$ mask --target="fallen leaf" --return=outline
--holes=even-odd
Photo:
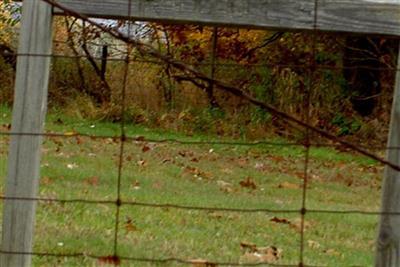
[[[290,223],[290,227],[294,229],[298,232],[301,232],[302,228],[302,221],[299,217],[298,219],[294,220],[294,222]],[[308,230],[312,225],[311,222],[305,220],[304,223],[303,228],[304,226],[304,231]]]
[[[322,252],[326,253],[327,255],[334,256],[340,256],[340,253],[334,249],[327,249]]]
[[[317,242],[312,240],[308,240],[307,243],[310,248],[314,249],[318,249],[322,246]]]
[[[121,261],[119,257],[117,256],[106,256],[104,257],[100,257],[98,260],[99,264],[102,265],[110,265],[119,266],[121,263]]]
[[[142,152],[145,153],[151,150],[151,148],[149,146],[145,145],[142,147]]]
[[[172,162],[173,160],[170,158],[164,158],[162,162],[163,164],[168,162]]]
[[[75,163],[71,163],[73,164],[67,164],[67,168],[70,169],[74,169],[80,167]]]
[[[195,154],[191,151],[179,151],[178,154],[179,155],[182,157],[193,157],[194,155]]]
[[[278,188],[285,189],[301,189],[302,187],[300,185],[292,183],[286,182],[284,182],[280,184],[279,183]]]
[[[229,183],[222,180],[219,180],[218,179],[217,184],[219,187],[221,191],[228,193],[232,193],[234,191],[233,186],[233,185]]]
[[[143,167],[147,165],[147,162],[144,160],[139,160],[137,163],[138,165]]]
[[[194,267],[216,267],[218,266],[214,263],[212,263],[206,260],[202,259],[192,259],[194,260],[189,260],[189,261],[192,265]]]
[[[140,189],[140,182],[136,180],[132,183],[133,188],[136,190]]]
[[[53,182],[51,178],[47,176],[45,176],[40,179],[40,184],[45,185],[49,185]]]
[[[94,176],[89,178],[88,178],[84,181],[89,185],[94,186],[98,186],[99,184],[99,178],[98,176]]]
[[[240,243],[240,247],[245,250],[248,250],[252,252],[255,252],[257,248],[257,245],[253,243],[245,241],[244,241]]]
[[[265,164],[263,163],[256,163],[254,167],[256,170],[261,171],[265,171],[267,168]]]
[[[145,137],[143,136],[138,136],[133,139],[136,141],[141,142],[145,141]]]
[[[283,224],[291,224],[291,222],[287,219],[283,218],[273,217],[274,218],[270,219],[271,222]]]
[[[240,262],[245,263],[271,263],[275,262],[281,258],[282,254],[282,250],[279,249],[273,246],[269,246],[271,247],[262,247],[258,248],[253,252],[247,252],[243,255],[240,258]]]
[[[197,158],[193,158],[189,161],[194,162],[199,162],[199,159]]]
[[[125,230],[128,232],[133,232],[138,230],[133,221],[130,217],[128,217],[125,223]]]
[[[209,213],[208,216],[215,219],[219,219],[223,218],[223,214],[219,212],[211,212],[213,213]]]
[[[77,145],[81,145],[83,143],[83,139],[81,137],[77,136],[75,136],[75,140]]]
[[[255,181],[250,177],[248,177],[244,180],[239,182],[240,186],[254,190],[257,188]]]

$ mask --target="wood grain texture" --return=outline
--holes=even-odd
[[[44,122],[47,105],[47,93],[50,61],[50,57],[43,57],[20,55],[17,60],[17,67],[14,104],[11,132],[16,133],[35,133],[39,134],[43,132]],[[40,153],[42,140],[41,136],[19,135],[11,138],[8,162],[8,171],[5,192],[5,196],[9,198],[36,198],[38,190],[40,162]],[[30,0],[24,2],[20,37],[19,54],[51,54],[52,34],[52,7],[39,0]],[[10,200],[5,200],[3,213],[2,246],[2,251],[11,252],[31,252],[33,235],[36,201]],[[5,253],[0,255],[1,266],[19,266],[23,267],[31,265],[31,255],[14,255]]]
[[[229,25],[237,27],[249,27],[286,30],[314,30],[314,13],[315,9],[314,0],[191,0],[132,0],[131,17],[136,20],[151,21],[168,21],[178,23],[191,23],[215,25]],[[316,25],[319,30],[326,31],[351,32],[374,34],[400,35],[400,0],[318,0],[317,13],[318,17]],[[80,13],[95,17],[118,18],[126,18],[128,14],[129,0],[56,0],[61,4]],[[58,9],[55,14],[63,14]]]
[[[375,267],[396,267],[400,266],[400,216],[382,215],[380,219],[379,232],[377,242],[377,246]],[[387,166],[384,173],[384,180],[382,196],[382,212],[400,212],[400,173]],[[388,147],[400,147],[400,71],[397,71],[395,89],[392,109],[390,129],[388,143]],[[387,151],[387,159],[394,164],[400,165],[400,150],[396,149],[392,149]],[[400,65],[400,56],[398,62],[398,68]]]

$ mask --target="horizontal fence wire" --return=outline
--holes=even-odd
[[[61,10],[67,14],[90,24],[103,32],[124,43],[117,47],[125,47],[127,53],[122,57],[90,57],[95,60],[101,60],[116,61],[125,63],[123,88],[121,98],[122,112],[119,135],[93,135],[75,132],[71,133],[18,133],[10,131],[0,131],[0,136],[16,138],[22,136],[53,138],[65,138],[69,139],[80,137],[94,139],[111,139],[120,145],[119,150],[118,177],[116,186],[118,190],[116,200],[87,199],[31,198],[0,196],[1,201],[31,201],[43,203],[76,204],[86,204],[93,205],[100,204],[116,206],[114,242],[114,250],[113,255],[96,255],[80,252],[74,253],[26,252],[0,251],[3,254],[28,255],[40,257],[73,258],[90,258],[96,260],[108,262],[115,265],[120,265],[121,261],[130,261],[138,263],[171,264],[177,264],[194,265],[195,261],[178,258],[167,258],[163,259],[153,258],[129,257],[118,255],[119,242],[120,206],[131,206],[144,208],[186,210],[204,212],[227,212],[248,214],[255,213],[277,214],[282,213],[301,214],[301,225],[299,249],[300,255],[299,263],[293,265],[287,264],[276,264],[263,262],[253,263],[220,262],[216,261],[204,262],[202,266],[246,266],[297,267],[321,267],[325,265],[310,265],[304,264],[307,260],[304,254],[304,241],[306,214],[338,214],[346,215],[355,214],[369,216],[379,216],[383,215],[400,216],[400,212],[369,211],[363,210],[343,210],[313,209],[307,208],[306,198],[308,191],[309,162],[311,149],[317,147],[345,148],[375,160],[385,166],[400,170],[400,166],[378,157],[368,151],[389,150],[399,150],[400,147],[392,146],[366,146],[350,143],[329,133],[311,126],[309,110],[310,104],[311,82],[306,92],[306,99],[304,103],[306,107],[306,121],[301,121],[288,114],[254,101],[251,97],[238,93],[239,88],[227,86],[215,79],[193,70],[194,67],[206,66],[219,67],[235,67],[239,66],[256,67],[298,68],[308,70],[308,77],[311,81],[314,74],[320,70],[329,69],[335,70],[356,69],[400,71],[400,68],[390,67],[350,66],[335,66],[316,63],[316,54],[317,36],[321,33],[317,30],[318,10],[318,0],[315,1],[312,57],[303,64],[281,64],[277,63],[265,64],[253,64],[224,63],[216,61],[214,57],[211,62],[191,62],[177,61],[156,53],[152,50],[147,50],[146,46],[138,41],[129,39],[130,28],[127,35],[102,26],[84,15],[67,8],[53,0],[41,0]],[[124,146],[127,142],[150,143],[165,143],[186,145],[257,146],[298,147],[304,148],[304,162],[302,196],[302,207],[298,209],[244,208],[220,207],[212,207],[167,203],[153,203],[125,200],[121,195],[121,179],[124,169],[124,160],[125,150]],[[129,63],[139,63],[166,64],[189,74],[188,81],[195,84],[199,80],[203,82],[210,83],[215,87],[240,96],[255,105],[261,107],[284,120],[298,125],[304,128],[306,133],[306,140],[299,142],[270,142],[265,140],[249,142],[210,140],[187,140],[175,138],[157,139],[144,136],[132,136],[127,131],[125,113],[126,107],[125,98],[129,67]],[[15,53],[15,57],[40,57],[81,59],[87,59],[88,55],[32,54]],[[130,52],[136,47],[150,59],[132,57]],[[313,142],[311,134],[319,135],[330,141],[327,142]],[[55,41],[60,44],[68,42]],[[92,45],[105,46],[98,44],[90,44]]]
[[[290,68],[295,69],[309,69],[309,65],[307,63],[301,64],[294,64],[272,63],[235,63],[215,63],[215,67],[235,67],[242,66],[251,68],[264,67]],[[365,70],[386,71],[394,71],[392,72],[400,71],[400,68],[387,66],[388,67],[375,67],[359,65],[359,64],[351,66],[336,66],[320,64],[317,64],[317,70],[352,70],[361,69]],[[52,54],[24,53],[16,53],[15,56],[28,57],[46,57],[51,58],[80,59],[86,59],[89,57],[86,55],[74,55]],[[129,60],[132,63],[138,63],[161,64],[166,64],[164,61],[160,60],[134,58]],[[213,64],[209,62],[195,62],[179,61],[183,64],[194,67],[205,66],[210,66]],[[102,60],[106,59],[108,61],[125,62],[126,59],[122,58],[108,57],[107,58],[96,56],[90,57],[95,60]]]
[[[235,146],[241,146],[248,147],[259,146],[304,147],[304,142],[281,142],[260,140],[250,141],[230,141],[208,140],[189,140],[173,138],[165,138],[161,139],[151,138],[140,135],[132,135],[127,134],[125,137],[127,142],[148,143],[153,143],[157,144],[168,143],[186,145],[199,145],[197,146],[210,145]],[[120,135],[95,135],[80,133],[16,133],[5,131],[0,131],[0,136],[6,136],[10,137],[15,136],[38,136],[46,138],[60,138],[71,139],[79,137],[86,138],[93,140],[99,139],[111,139],[116,142],[119,142]],[[387,146],[365,145],[358,145],[358,147],[374,151],[400,150],[400,146]],[[326,147],[342,149],[347,147],[341,144],[317,142],[310,142],[309,146],[316,148]]]
[[[54,253],[26,252],[18,252],[4,251],[0,250],[0,253],[6,254],[17,255],[28,255],[42,257],[69,258],[91,258],[96,260],[112,262],[119,262],[117,265],[119,265],[121,261],[129,261],[147,263],[167,264],[174,263],[196,266],[196,263],[202,266],[210,267],[219,266],[255,266],[278,267],[298,267],[298,264],[285,264],[263,263],[247,263],[225,262],[217,262],[211,261],[209,262],[205,261],[200,263],[193,260],[187,260],[176,258],[171,258],[159,259],[149,258],[127,257],[122,256],[117,258],[107,257],[97,255],[82,253],[58,254]],[[305,267],[327,267],[324,265],[302,265]],[[357,267],[356,265],[351,267]]]
[[[348,214],[371,215],[387,215],[400,216],[400,212],[365,211],[363,210],[333,210],[311,209],[283,209],[253,208],[244,209],[224,207],[214,207],[194,206],[174,204],[148,203],[136,201],[130,201],[122,200],[118,201],[108,200],[73,199],[45,198],[30,198],[8,197],[0,196],[0,200],[30,201],[50,203],[56,203],[65,204],[69,203],[76,204],[82,203],[83,204],[95,204],[118,205],[123,205],[143,207],[154,208],[168,208],[180,210],[189,210],[211,212],[219,212],[246,213],[269,213],[273,214],[282,213],[296,213],[300,214],[305,211],[308,213],[321,214]]]

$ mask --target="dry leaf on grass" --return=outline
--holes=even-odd
[[[142,148],[142,152],[145,153],[151,150],[151,149],[148,145],[144,145]]]
[[[240,258],[240,262],[243,263],[271,263],[275,262],[281,258],[282,256],[282,250],[274,246],[262,247],[258,247],[254,244],[245,242],[242,242],[241,245],[242,248],[245,248],[250,251],[246,251]]]
[[[299,232],[301,232],[302,228],[302,221],[299,217],[298,219],[295,219],[291,224],[290,222],[290,227],[294,229]],[[304,231],[310,229],[308,228],[312,227],[312,223],[309,221],[305,220],[304,223]]]
[[[274,218],[270,219],[271,222],[283,224],[291,224],[291,223],[288,219],[284,218],[272,217]]]
[[[140,182],[137,180],[136,180],[132,182],[132,185],[133,189],[138,190],[140,189]]]
[[[192,259],[194,260],[189,260],[189,261],[192,265],[192,267],[217,267],[217,265],[216,264],[203,259]]]
[[[308,239],[307,243],[310,248],[315,249],[319,249],[321,246],[317,241],[309,240]]]
[[[75,169],[79,167],[76,163],[71,163],[73,164],[67,164],[67,168],[70,169]]]
[[[98,259],[98,263],[101,265],[110,265],[119,266],[121,263],[121,261],[119,257],[115,256],[104,256],[106,257],[101,257]]]
[[[218,180],[217,183],[218,187],[219,185],[220,190],[227,193],[231,193],[235,191],[234,190],[233,185],[229,183],[222,180]]]
[[[257,189],[257,186],[255,182],[251,177],[247,177],[247,178],[239,183],[241,187],[248,188],[253,190]]]
[[[243,241],[240,243],[240,247],[245,250],[252,252],[255,252],[257,248],[257,245],[253,243],[245,241]]]
[[[284,182],[280,184],[279,183],[278,188],[285,189],[300,189],[303,187],[297,184],[286,182]]]
[[[326,253],[327,255],[334,256],[340,256],[340,253],[334,249],[327,249],[322,252]]]
[[[40,184],[43,185],[51,185],[49,184],[53,183],[53,181],[50,177],[46,176],[43,176],[40,180]]]
[[[138,230],[133,221],[130,217],[128,217],[125,222],[125,230],[128,232],[133,232]]]
[[[90,178],[85,179],[85,183],[92,186],[98,186],[99,184],[99,180],[100,180],[98,176],[91,176],[93,177],[88,177]]]
[[[144,167],[147,165],[147,161],[145,160],[139,160],[137,163],[139,166]]]

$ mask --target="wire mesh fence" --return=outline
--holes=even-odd
[[[400,170],[399,166],[376,154],[399,148],[386,146],[366,146],[352,143],[318,127],[312,121],[312,103],[317,73],[325,69],[343,70],[343,67],[319,64],[316,59],[319,33],[317,29],[318,13],[318,0],[315,1],[314,19],[315,29],[310,33],[311,53],[298,64],[273,63],[269,64],[247,64],[245,68],[275,67],[301,69],[305,80],[301,92],[294,92],[293,95],[301,94],[301,119],[255,98],[243,88],[230,85],[218,79],[220,69],[225,69],[226,73],[233,72],[238,63],[220,63],[215,58],[205,63],[186,63],[159,52],[150,45],[131,37],[132,23],[122,32],[105,26],[99,22],[68,9],[52,0],[42,0],[119,41],[114,53],[119,55],[106,60],[122,62],[120,76],[106,83],[117,92],[114,97],[119,99],[118,128],[113,124],[107,133],[94,131],[95,125],[91,123],[76,127],[83,130],[65,132],[71,126],[56,117],[52,124],[58,124],[60,132],[33,133],[18,133],[3,128],[0,133],[4,145],[12,138],[20,136],[42,136],[48,150],[43,153],[42,170],[45,174],[40,182],[44,185],[37,198],[7,198],[2,195],[1,200],[26,201],[36,201],[38,205],[38,232],[46,233],[53,246],[57,235],[60,240],[53,249],[46,245],[35,245],[35,252],[13,251],[0,251],[4,254],[28,254],[41,258],[60,258],[59,264],[73,265],[77,263],[68,259],[94,260],[99,264],[123,265],[132,264],[215,266],[326,266],[316,263],[307,250],[317,249],[323,241],[318,242],[308,239],[307,235],[316,217],[323,216],[329,220],[344,220],[345,216],[356,216],[358,221],[363,221],[363,216],[400,215],[396,212],[382,212],[372,208],[356,209],[337,208],[333,205],[328,208],[320,207],[315,204],[326,192],[316,190],[313,185],[321,173],[313,152],[313,148],[344,148],[356,152],[385,166]],[[269,112],[280,120],[297,127],[304,137],[299,141],[262,141],[248,142],[186,138],[181,136],[175,137],[156,137],[142,132],[138,134],[130,128],[127,113],[132,71],[144,66],[135,64],[163,65],[176,70],[176,79],[202,89],[204,99],[209,86],[216,91],[222,91]],[[237,240],[245,237],[247,233],[238,233],[238,238],[232,238],[250,259],[242,258],[238,261],[233,255],[223,256],[210,260],[197,259],[196,255],[184,253],[183,257],[162,256],[170,249],[175,256],[179,247],[170,246],[174,238],[183,239],[179,232],[168,233],[174,219],[183,229],[189,226],[195,229],[189,233],[195,236],[210,232],[221,235],[226,242],[232,232],[225,231],[226,224],[233,225],[243,223],[248,226],[251,237],[257,240],[268,237],[268,233],[260,234],[267,223],[284,224],[296,230],[289,236],[283,237],[291,247],[284,249],[290,261],[278,260],[283,252],[272,245],[263,253],[255,244]],[[210,162],[216,162],[221,158],[229,162],[228,166],[248,167],[253,165],[262,171],[260,177],[270,172],[279,173],[282,177],[295,175],[302,182],[295,184],[274,182],[275,188],[262,188],[250,177],[236,181],[250,193],[257,188],[263,196],[256,201],[245,201],[249,194],[239,198],[240,204],[228,194],[236,190],[227,177],[234,175],[229,169],[222,169],[220,174],[214,175],[201,170],[196,164],[203,157],[209,157]],[[172,180],[167,168],[161,168],[151,178],[154,183],[146,185],[146,179],[140,180],[136,174],[147,176],[146,170],[163,165],[171,165],[190,181],[199,183],[199,192],[182,192],[190,189],[186,184],[176,185],[182,181]],[[88,244],[81,243],[82,252],[67,245],[69,237],[64,236],[57,230],[74,231],[73,240],[83,238],[86,233],[100,244],[91,249]],[[217,191],[223,191],[223,197],[230,199],[221,206],[221,196],[217,195],[215,199],[193,200],[191,196],[204,190],[212,190],[210,184],[217,185]],[[16,56],[32,56],[71,60],[88,58],[81,51],[73,54],[57,54],[47,55],[19,54]],[[243,148],[261,148],[250,160],[240,158],[228,157],[232,150]],[[60,172],[60,165],[69,169],[70,174],[60,179],[62,188],[69,188],[65,193],[51,187],[55,178]],[[292,162],[284,163],[282,157],[270,156],[267,151],[285,148]],[[129,233],[139,231],[136,224],[147,225],[152,229],[144,233],[144,237],[131,237]],[[296,189],[296,195],[286,196],[272,193],[279,188]],[[346,66],[350,69],[364,68],[378,70],[399,71],[394,67]],[[47,226],[45,221],[53,217],[60,217],[60,224]],[[141,187],[151,188],[157,194],[137,193]],[[180,201],[163,194],[163,190],[182,196]],[[211,76],[202,72],[202,67],[215,67]],[[367,170],[352,170],[356,165],[344,170],[360,175]],[[156,240],[165,247],[153,248],[150,240]],[[339,257],[337,251],[325,249],[323,253]],[[114,189],[106,195],[99,183]],[[98,159],[97,154],[108,155],[107,163]],[[172,222],[165,218],[165,213],[176,214]],[[269,193],[276,199],[268,206],[262,201],[268,202]],[[73,229],[74,224],[88,224],[78,231]],[[154,211],[160,221],[154,221],[149,214]],[[94,213],[85,213],[86,209],[98,214],[98,219],[90,218]],[[195,151],[196,147],[206,147],[206,153]],[[207,227],[207,221],[216,219],[217,223]],[[165,237],[163,243],[151,230]],[[103,60],[103,56],[94,56],[91,60]],[[379,176],[380,172],[374,168],[372,176]],[[186,246],[195,251],[196,243]],[[134,57],[132,51],[136,51],[142,58]],[[148,254],[138,251],[139,246],[145,249]],[[199,98],[199,93],[193,92],[193,99]],[[288,197],[287,203],[278,199]],[[266,167],[265,162],[272,162],[271,166]],[[308,199],[313,199],[313,204],[309,204]],[[57,41],[61,46],[66,42]],[[270,231],[278,231],[273,226]],[[218,247],[225,242],[217,242]],[[185,91],[185,97],[191,95]],[[326,239],[334,238],[322,235]]]

